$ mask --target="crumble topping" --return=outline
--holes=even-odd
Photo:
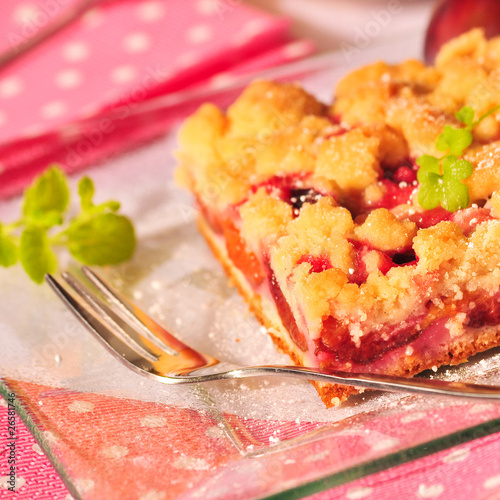
[[[444,221],[426,229],[420,229],[413,241],[413,247],[418,258],[417,271],[428,272],[438,270],[446,265],[451,266],[457,266],[457,263],[462,259],[467,247],[466,239],[462,231],[458,225],[450,221]]]
[[[227,115],[230,134],[236,136],[249,136],[254,137],[259,141],[264,141],[266,137],[290,125],[295,124],[307,115],[320,116],[325,113],[325,106],[298,86],[294,84],[276,85],[271,82],[263,81],[258,81],[246,88],[242,94],[228,110]]]
[[[253,242],[258,242],[259,244],[252,247],[252,251],[258,251],[268,247],[280,237],[286,233],[286,228],[293,216],[293,209],[288,203],[270,196],[266,193],[266,189],[261,187],[241,206],[240,213],[243,222],[241,234],[246,241]]]
[[[256,179],[263,179],[278,172],[282,174],[289,174],[315,171],[318,153],[325,138],[336,133],[339,127],[332,124],[330,120],[321,116],[307,115],[297,123],[288,123],[286,127],[280,130],[255,147],[255,169]]]
[[[320,146],[316,163],[316,173],[336,182],[344,193],[348,196],[364,189],[375,182],[379,177],[381,172],[377,157],[380,141],[375,137],[366,136],[361,129],[353,129],[338,136],[334,136],[324,140]]]
[[[249,86],[225,114],[208,103],[185,122],[180,135],[180,179],[198,194],[199,200],[224,214],[229,207],[248,249],[258,255],[264,252],[287,299],[298,306],[313,331],[319,332],[323,318],[329,314],[346,319],[355,315],[352,306],[369,317],[363,324],[383,322],[388,310],[402,311],[401,316],[435,296],[455,296],[454,286],[462,287],[471,277],[472,286],[499,287],[500,281],[497,277],[499,225],[479,217],[454,216],[442,212],[429,215],[418,206],[415,158],[423,153],[437,154],[434,141],[445,125],[457,123],[453,113],[465,103],[471,103],[479,112],[500,101],[500,41],[486,42],[480,30],[474,30],[444,46],[433,69],[413,60],[394,66],[379,62],[354,71],[338,84],[334,103],[328,108],[297,85],[259,81]],[[468,182],[471,202],[489,203],[488,218],[496,218],[500,212],[500,143],[488,136],[496,127],[495,116],[478,131],[480,139],[490,138],[488,145],[476,140],[466,158],[476,167]],[[471,102],[480,86],[496,82],[497,92]],[[419,277],[436,273],[438,277],[426,279],[418,298],[408,291],[415,287]],[[291,184],[298,194],[286,194],[280,184]],[[394,173],[404,167],[406,174],[402,181]],[[324,259],[324,269],[313,263],[313,259]]]
[[[362,224],[356,226],[354,231],[359,240],[368,242],[372,247],[385,251],[396,251],[400,249],[411,247],[412,242],[417,233],[417,225],[413,222],[409,220],[400,220],[392,213],[385,209],[381,208],[373,210]]]
[[[260,285],[267,276],[275,302],[286,311],[284,323],[301,352],[315,352],[321,366],[342,366],[348,370],[356,363],[370,362],[399,347],[412,364],[405,374],[434,366],[433,353],[422,354],[416,346],[422,332],[459,338],[467,329],[500,324],[500,309],[497,305],[500,287],[500,112],[485,118],[473,131],[474,141],[464,156],[475,168],[467,181],[470,205],[452,214],[441,207],[425,211],[418,203],[417,158],[423,154],[443,156],[436,148],[436,139],[446,125],[459,125],[454,113],[467,104],[479,115],[500,104],[500,37],[487,41],[480,30],[473,30],[444,45],[433,68],[412,60],[395,65],[378,62],[350,73],[338,84],[332,104],[325,105],[296,85],[262,81],[252,83],[225,113],[208,103],[186,121],[180,133],[178,181],[193,191],[213,230],[238,243],[227,252],[243,273],[260,269],[258,282],[247,275],[249,282]],[[446,354],[446,361],[460,362],[458,355]],[[463,350],[470,354],[478,346]]]
[[[472,202],[480,202],[489,199],[493,193],[500,190],[500,164],[498,160],[500,157],[500,141],[494,141],[489,144],[475,147],[473,151],[469,152],[466,157],[475,167],[473,173],[465,182],[469,189],[469,197]],[[500,93],[498,102],[500,103]]]

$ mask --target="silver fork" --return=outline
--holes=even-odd
[[[292,377],[364,388],[462,398],[477,400],[500,401],[500,387],[422,378],[408,378],[369,373],[348,373],[339,371],[324,373],[309,368],[280,365],[249,366],[241,367],[229,365],[186,345],[171,334],[89,268],[83,266],[82,273],[99,292],[99,296],[69,273],[63,272],[60,278],[47,274],[46,281],[74,314],[115,357],[137,373],[165,384],[191,384],[226,379],[237,379],[260,376],[275,376]]]

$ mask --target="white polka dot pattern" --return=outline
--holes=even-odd
[[[40,447],[36,442],[32,447],[33,451],[38,455],[43,456],[44,454],[43,450]]]
[[[434,484],[432,485],[420,484],[418,488],[417,495],[420,498],[426,499],[431,498],[436,498],[440,496],[444,492],[444,488],[442,484]]]
[[[461,448],[456,450],[455,450],[444,457],[443,458],[443,462],[447,463],[451,463],[460,462],[465,460],[469,457],[470,453],[470,450],[466,448]]]
[[[26,480],[22,477],[16,476],[15,481],[14,491],[20,493],[22,492],[20,491],[26,483]],[[2,476],[4,477],[0,477],[0,493],[2,489],[3,490],[8,490],[11,485],[9,481],[10,481],[10,477],[8,476]]]
[[[82,82],[82,75],[78,70],[74,69],[68,69],[60,72],[56,75],[55,80],[56,86],[61,89],[65,89],[72,88],[79,86]]]
[[[115,68],[111,73],[111,78],[114,83],[120,84],[129,82],[133,80],[137,75],[137,71],[135,67],[131,65],[123,65]]]
[[[84,14],[81,19],[82,24],[86,27],[91,29],[99,27],[104,21],[104,16],[102,11],[98,8],[93,8]]]
[[[76,485],[78,489],[82,490],[83,492],[87,493],[93,490],[95,485],[95,484],[94,480],[87,478],[78,478],[76,481]]]
[[[202,458],[188,456],[182,455],[174,461],[173,466],[178,469],[197,470],[208,470],[210,467],[206,460]]]
[[[150,490],[145,493],[139,497],[139,500],[165,500],[167,496],[166,493],[167,492],[155,490]]]
[[[110,459],[120,459],[124,457],[128,454],[128,450],[126,447],[118,445],[111,445],[113,446],[108,446],[104,448],[103,447],[102,453],[105,458]]]
[[[40,113],[43,118],[55,118],[62,115],[66,110],[66,104],[62,101],[53,101],[46,104],[41,108]]]
[[[220,428],[209,419],[201,423],[195,413],[187,411],[180,416],[171,408],[153,403],[133,401],[125,402],[128,411],[120,413],[121,432],[117,432],[113,423],[111,434],[104,435],[100,445],[96,446],[96,436],[92,432],[96,422],[113,409],[109,398],[89,394],[76,396],[72,393],[62,407],[75,416],[74,422],[85,423],[80,435],[73,436],[77,443],[83,437],[83,456],[92,448],[92,464],[98,455],[102,467],[115,467],[123,480],[123,470],[157,471],[159,456],[142,447],[144,440],[130,440],[131,430],[140,427],[140,436],[151,433],[155,436],[154,445],[164,442],[160,437],[178,433],[180,439],[192,442],[179,447],[159,448],[170,458],[161,462],[170,472],[169,487],[175,486],[175,478],[184,477],[197,478],[205,472],[213,477],[219,455],[213,449],[218,449],[234,462],[236,452]],[[483,500],[498,500],[500,489],[500,465],[497,460],[500,449],[500,434],[496,434],[398,466],[312,496],[309,500],[385,500],[389,498],[439,499],[468,500],[479,498]],[[401,415],[392,415],[384,429],[372,429],[370,421],[338,434],[340,446],[343,438],[349,439],[345,444],[356,438],[356,445],[368,450],[377,441],[398,442],[396,435],[400,430]],[[269,462],[266,471],[278,479],[285,468],[308,467],[322,466],[333,458],[339,450],[325,449],[303,455],[292,447],[290,457]],[[99,475],[93,476],[87,471],[73,481],[82,495],[93,496],[100,490]],[[144,483],[135,498],[146,500],[159,500],[168,498],[167,490],[159,484]],[[49,416],[52,409],[62,416],[61,406],[54,405],[53,398],[38,397],[36,401],[43,401],[42,411]],[[31,498],[30,477],[20,473],[17,486],[19,491]],[[57,440],[54,433],[45,432],[44,437],[56,450],[67,445],[67,436]],[[32,441],[29,448],[41,461],[44,457],[39,446]],[[7,484],[7,476],[0,477],[0,494]],[[200,450],[200,443],[206,443],[207,438],[211,444],[208,450]],[[431,420],[430,414],[425,414],[424,424]],[[246,420],[240,420],[237,426],[247,426]],[[463,415],[463,410],[458,409],[454,418]],[[199,498],[207,498],[201,489]],[[348,453],[348,445],[341,452]],[[188,426],[187,433],[181,431]]]
[[[213,77],[210,81],[210,86],[213,88],[220,88],[227,87],[233,84],[237,81],[237,77],[229,73],[221,73]]]
[[[147,23],[161,20],[165,16],[166,8],[166,3],[159,1],[143,1],[138,5],[137,9],[137,13],[140,20]]]
[[[497,489],[495,488],[500,488],[500,474],[499,474],[489,478],[484,481],[483,486],[486,490]]]
[[[15,76],[11,76],[0,81],[0,97],[4,98],[8,98],[13,97],[21,93],[23,89],[23,82],[19,77]]]
[[[79,62],[86,59],[89,55],[89,50],[88,45],[84,42],[80,42],[72,42],[63,48],[63,57],[69,62]]]
[[[217,3],[217,0],[197,0],[196,5],[197,12],[203,15],[210,15],[216,13],[220,7],[220,4]]]
[[[351,489],[347,491],[345,497],[349,500],[358,500],[362,499],[367,498],[373,493],[373,489],[370,487],[357,487]]]
[[[126,36],[124,40],[124,46],[125,50],[131,53],[137,53],[146,51],[149,47],[151,42],[147,34],[138,32],[139,33],[132,33]]]
[[[88,401],[80,400],[76,400],[71,403],[68,407],[68,408],[71,412],[80,413],[86,413],[91,412],[93,411],[95,407],[93,403]]]
[[[201,24],[188,29],[186,33],[186,37],[188,41],[192,44],[200,44],[208,41],[213,36],[213,32],[211,26],[206,24]]]
[[[13,13],[13,18],[15,22],[21,25],[25,25],[32,22],[34,17],[39,11],[38,7],[36,2],[26,2],[22,3],[16,7]]]
[[[313,50],[312,43],[301,41],[286,43],[284,34],[290,28],[283,20],[246,7],[242,1],[195,0],[173,4],[167,0],[142,0],[130,2],[101,2],[89,10],[76,22],[44,43],[42,47],[26,55],[15,66],[6,68],[0,76],[0,125],[3,143],[22,136],[32,138],[58,130],[68,121],[84,120],[89,116],[88,109],[95,116],[112,106],[144,100],[160,92],[176,92],[186,86],[206,84],[218,89],[228,86],[241,74],[305,56]],[[59,3],[57,13],[54,9],[55,2],[43,2],[39,0],[19,0],[19,2],[3,2],[2,8],[8,15],[0,18],[0,30],[9,34],[9,45],[19,44],[30,38],[68,3]],[[269,43],[264,49],[256,39],[265,34]],[[243,55],[252,53],[249,67]],[[93,148],[94,159],[100,148]],[[219,74],[215,70],[224,67],[224,72]],[[84,155],[78,164],[84,165]]]
[[[141,418],[140,423],[142,427],[152,428],[163,427],[165,426],[167,422],[165,417],[158,415],[148,415]]]

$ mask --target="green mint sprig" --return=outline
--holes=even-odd
[[[474,121],[474,110],[467,106],[455,114],[458,121],[465,125],[461,128],[446,125],[436,141],[436,149],[445,152],[443,156],[438,158],[430,155],[422,155],[416,161],[419,168],[417,175],[420,186],[418,197],[419,204],[425,209],[432,209],[440,205],[448,211],[453,212],[467,207],[469,203],[468,187],[462,181],[471,176],[473,171],[473,165],[461,157],[466,149],[471,145],[473,140],[472,131],[480,122],[498,110],[500,106],[495,107]]]
[[[0,223],[0,266],[8,267],[20,262],[31,279],[37,283],[41,283],[46,273],[53,273],[57,268],[57,258],[53,248],[61,245],[66,247],[74,258],[87,265],[101,265],[114,264],[130,259],[135,249],[136,243],[135,232],[132,222],[126,217],[117,213],[120,207],[120,203],[114,200],[95,205],[93,201],[95,190],[93,181],[88,177],[84,177],[79,181],[78,188],[80,203],[80,211],[75,217],[68,218],[68,211],[70,204],[70,191],[66,176],[60,168],[53,166],[45,171],[25,190],[22,201],[22,216],[16,221],[9,224]]]

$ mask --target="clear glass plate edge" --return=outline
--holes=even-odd
[[[358,465],[316,480],[311,481],[290,489],[264,497],[260,500],[296,500],[329,490],[385,470],[424,458],[430,455],[500,432],[500,419],[494,419],[489,421],[420,444]]]
[[[45,455],[54,468],[72,496],[76,500],[83,500],[72,481],[64,465],[59,459],[52,449],[47,441],[43,439],[41,429],[37,424],[29,410],[17,397],[14,404],[17,415],[22,421],[43,451]],[[5,381],[0,374],[0,396],[7,400],[9,396],[13,391],[9,386],[8,382]]]

